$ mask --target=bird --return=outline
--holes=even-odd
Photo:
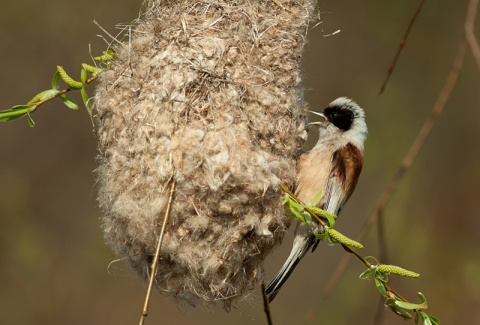
[[[336,99],[327,106],[322,113],[311,112],[322,117],[324,121],[309,123],[319,126],[319,138],[315,146],[309,151],[301,155],[298,164],[295,195],[303,202],[309,202],[322,192],[322,198],[314,205],[332,214],[338,215],[354,191],[363,166],[364,150],[364,144],[368,133],[364,110],[352,100],[346,97],[341,97]],[[296,227],[292,250],[286,261],[280,270],[272,280],[266,289],[265,294],[269,302],[272,302],[297,265],[311,247],[313,253],[319,242],[314,233],[324,233],[324,228],[314,221],[310,226],[300,221]]]

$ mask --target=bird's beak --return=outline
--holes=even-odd
[[[317,111],[312,111],[310,110],[309,112],[315,115],[320,116],[325,120],[327,120],[326,116],[322,113],[316,112]]]
[[[317,112],[313,111],[310,110],[309,112],[315,115],[319,116],[323,118],[323,121],[319,121],[307,123],[310,125],[322,125],[323,122],[327,121],[327,117],[322,113]]]

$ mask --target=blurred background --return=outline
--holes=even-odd
[[[96,143],[90,119],[84,110],[72,111],[56,101],[41,107],[33,116],[37,127],[30,128],[25,119],[0,125],[0,324],[137,324],[146,288],[118,263],[108,267],[115,257],[103,241],[96,199],[95,170]],[[395,172],[433,106],[450,70],[459,40],[462,39],[468,0],[427,2],[419,16],[384,95],[378,97],[378,92],[405,30],[419,1],[345,1],[323,0],[319,2],[322,23],[310,30],[304,62],[306,97],[311,109],[321,110],[337,96],[350,96],[366,109],[369,137],[366,144],[366,160],[357,190],[342,213],[337,229],[352,237],[356,236],[372,211],[380,194]],[[391,284],[410,300],[419,301],[416,294],[419,290],[426,295],[430,306],[428,312],[441,319],[443,324],[480,324],[480,257],[478,240],[480,236],[480,162],[480,74],[468,49],[457,85],[443,113],[422,150],[384,213],[385,231],[390,262],[421,273],[421,278],[415,280],[392,277]],[[137,17],[141,2],[121,0],[112,1],[2,0],[0,14],[0,110],[26,102],[35,94],[49,87],[56,65],[62,65],[76,78],[82,62],[91,62],[88,44],[95,56],[105,49],[104,41],[96,35],[104,33],[91,22],[95,19],[109,32],[116,34],[115,24],[133,21]],[[274,324],[373,324],[380,297],[372,281],[357,279],[365,267],[354,259],[331,296],[325,299],[324,288],[345,253],[341,247],[322,243],[314,254],[308,254],[271,305]],[[259,288],[230,312],[193,310],[176,305],[170,300],[154,292],[147,324],[266,324],[260,292]],[[276,273],[290,251],[292,239],[291,233],[264,265],[269,278]],[[375,225],[368,231],[364,255],[379,255],[377,230]],[[406,324],[386,308],[382,308],[383,324]],[[316,133],[312,130],[306,149],[316,142]]]

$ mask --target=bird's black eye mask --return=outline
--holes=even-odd
[[[330,122],[340,129],[346,131],[350,129],[352,125],[354,117],[354,113],[350,110],[336,106],[331,106],[333,107],[328,107],[324,110],[324,114]]]

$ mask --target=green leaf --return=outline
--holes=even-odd
[[[393,312],[402,317],[406,320],[407,319],[412,319],[413,317],[410,313],[402,309],[396,305],[394,304],[389,304],[388,306],[390,307]]]
[[[60,78],[60,74],[57,70],[52,79],[52,89],[58,90],[58,82]]]
[[[427,305],[427,301],[425,296],[420,292],[418,292],[418,295],[423,305],[424,304],[426,307]]]
[[[73,100],[73,99],[68,96],[64,94],[59,96],[62,101],[63,101],[65,105],[71,109],[76,110],[78,110],[78,106]]]
[[[28,123],[30,127],[34,127],[35,125],[35,123],[31,117],[30,114],[27,114],[27,117]]]
[[[382,296],[387,297],[387,292],[385,287],[383,283],[379,279],[375,278],[375,283],[378,290]],[[387,301],[388,303],[388,300]]]
[[[298,219],[303,222],[305,222],[303,217],[300,212],[296,209],[291,209],[291,211],[293,215],[294,218]]]
[[[360,274],[359,277],[362,279],[367,279],[371,277],[375,274],[375,268],[373,267],[374,268],[369,268]]]
[[[424,313],[426,312],[418,312],[421,313],[422,317],[424,316],[422,315],[425,315],[433,325],[438,325],[440,324],[440,320],[437,318],[431,315]],[[424,320],[426,319],[425,317]]]
[[[81,90],[81,93],[82,99],[88,111],[91,111],[92,109],[90,101],[90,99],[87,94],[85,90],[85,88],[84,86]]]
[[[376,278],[377,278],[383,282],[388,282],[388,275],[385,273],[379,270],[378,271],[378,266],[376,266],[376,270],[375,274]]]
[[[378,265],[379,263],[377,259],[373,256],[369,256],[365,257],[365,260],[371,263],[372,264],[376,264]]]
[[[33,105],[17,105],[7,110],[0,111],[0,121],[9,121],[17,119],[22,117],[29,113],[35,106]]]
[[[328,236],[328,233],[326,232],[322,233],[314,233],[314,236],[318,239],[323,239]]]
[[[329,226],[332,227],[336,226],[335,225],[335,216],[331,214],[327,213],[325,215],[326,219],[327,218]]]
[[[437,318],[422,311],[417,311],[415,321],[416,319],[416,324],[418,324],[418,318],[421,317],[423,321],[423,324],[427,324],[438,325],[440,324],[440,320]]]
[[[426,306],[421,303],[420,304],[407,302],[397,300],[396,299],[395,304],[404,309],[413,310],[420,309],[425,309]]]
[[[81,71],[81,80],[82,84],[84,84],[85,86],[87,79],[87,72],[85,68],[82,68]],[[83,87],[82,88],[83,90]]]
[[[298,210],[298,209],[301,205],[296,202],[289,194],[286,194],[283,202],[284,206],[286,204],[291,210],[293,206],[295,208]]]
[[[311,214],[306,211],[302,211],[301,213],[303,217],[303,222],[310,226],[312,225],[312,218]]]

